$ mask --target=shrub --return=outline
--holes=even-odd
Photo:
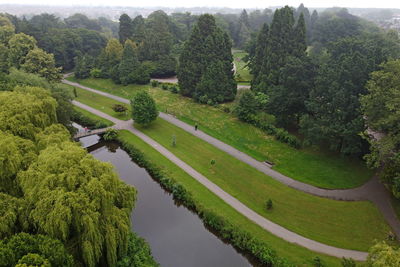
[[[176,147],[176,137],[174,134],[172,137],[171,145],[174,147]]]
[[[169,91],[175,94],[179,93],[178,92],[178,88],[174,85],[173,85],[169,87]]]
[[[271,199],[268,199],[267,203],[266,201],[266,208],[267,210],[271,210],[273,207],[273,203]]]
[[[114,104],[112,108],[115,112],[121,113],[127,111],[127,107],[123,105],[119,104]]]
[[[128,239],[128,249],[126,255],[122,257],[117,263],[117,267],[145,266],[148,267],[155,266],[159,266],[152,257],[151,250],[149,246],[144,239],[139,237],[134,233],[130,232]]]
[[[321,267],[325,266],[321,259],[317,256],[317,258],[316,256],[313,260],[313,263],[315,267]]]
[[[151,82],[151,86],[154,87],[158,87],[159,83],[157,80],[152,80]]]
[[[71,116],[71,120],[83,126],[85,126],[91,129],[95,129],[104,128],[108,126],[107,124],[101,121],[94,120],[91,118],[84,115],[84,114],[74,110]]]
[[[95,78],[101,78],[103,77],[102,72],[101,70],[97,68],[93,68],[90,72],[90,75]]]
[[[116,129],[110,128],[108,129],[107,129],[103,136],[103,139],[107,141],[111,141],[116,140],[118,135],[118,131]]]
[[[168,85],[164,84],[162,84],[161,87],[163,90],[168,90]]]
[[[343,267],[356,267],[356,264],[354,260],[350,258],[342,258],[342,262],[341,263]]]

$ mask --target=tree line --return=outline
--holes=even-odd
[[[68,129],[72,112],[71,97],[67,88],[59,84],[52,76],[42,75],[47,72],[46,65],[37,65],[38,70],[32,73],[27,73],[30,69],[25,67],[29,58],[29,54],[36,49],[34,38],[23,33],[15,34],[7,19],[0,17],[1,24],[0,31],[9,33],[8,50],[12,59],[10,67],[20,63],[20,69],[14,68],[5,69],[1,76],[0,91],[0,230],[0,266],[137,266],[141,265],[157,266],[152,257],[148,245],[131,231],[130,215],[135,203],[136,191],[120,179],[109,164],[98,161],[76,143],[71,141],[71,135]],[[50,57],[54,56],[46,53]]]

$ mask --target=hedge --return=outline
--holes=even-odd
[[[253,256],[262,264],[266,266],[277,266],[282,267],[295,266],[286,259],[278,256],[276,252],[268,245],[264,242],[256,238],[246,231],[235,226],[224,218],[212,211],[208,210],[194,200],[190,192],[187,191],[186,188],[177,182],[172,178],[167,176],[159,167],[148,159],[143,152],[138,149],[131,144],[125,141],[122,137],[118,136],[117,140],[121,146],[139,166],[144,167],[154,180],[155,180],[167,191],[172,193],[174,200],[178,201],[191,210],[197,213],[202,220],[204,224],[212,229],[222,238],[230,242],[235,247]]]

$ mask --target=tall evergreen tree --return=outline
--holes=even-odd
[[[314,77],[314,68],[306,55],[306,29],[304,17],[302,13],[299,16],[296,24],[294,23],[293,10],[287,6],[275,11],[274,18],[269,31],[266,25],[263,27],[258,36],[256,46],[256,52],[250,63],[250,67],[254,77],[251,89],[265,93],[270,97],[270,101],[263,109],[276,116],[278,121],[285,124],[294,119],[298,122],[298,119],[305,111],[304,101],[306,100],[310,86],[312,86]]]
[[[126,39],[123,52],[122,59],[118,67],[119,77],[119,81],[124,85],[135,82],[133,74],[140,66],[135,49],[135,44],[131,41]]]
[[[220,102],[232,100],[236,93],[236,87],[233,76],[232,64],[231,45],[228,35],[216,26],[215,19],[212,15],[206,14],[199,17],[199,19],[193,30],[189,39],[185,44],[180,57],[180,63],[178,71],[178,78],[182,95],[193,97],[198,101],[207,102]],[[211,89],[210,86],[218,82],[222,83],[215,89]],[[210,69],[214,70],[216,75],[212,74]]]
[[[124,44],[126,40],[132,37],[133,32],[132,21],[130,17],[126,14],[122,14],[119,19],[119,40],[121,44]]]
[[[249,65],[250,70],[254,77],[258,77],[261,70],[263,64],[265,64],[266,59],[265,54],[266,56],[266,52],[269,35],[269,26],[265,23],[262,27],[260,31],[257,36],[256,44],[255,49],[255,53],[254,57],[250,60]]]
[[[142,16],[140,15],[138,16],[136,16],[132,21],[132,33],[133,33],[132,37],[133,41],[134,41],[139,44],[143,42],[145,38],[145,22]]]
[[[293,51],[292,56],[301,58],[305,56],[306,54],[307,45],[306,40],[306,26],[303,14],[300,14],[296,25],[294,29],[293,36]]]

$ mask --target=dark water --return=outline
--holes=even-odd
[[[162,266],[171,267],[212,267],[227,266],[231,267],[246,266],[252,266],[249,260],[237,251],[230,245],[225,243],[212,233],[206,229],[199,217],[186,208],[175,203],[171,195],[162,189],[158,183],[153,180],[145,170],[132,162],[128,154],[115,143],[98,143],[98,136],[81,138],[81,143],[99,160],[112,163],[119,175],[123,180],[137,189],[138,195],[136,206],[131,217],[133,230],[146,240],[150,245],[154,257]]]

